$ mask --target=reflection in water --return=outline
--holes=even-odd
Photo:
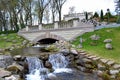
[[[16,55],[29,56],[36,56],[36,55],[48,53],[49,52],[42,52],[40,47],[27,47],[29,48],[24,48],[18,49],[11,51],[11,55]]]

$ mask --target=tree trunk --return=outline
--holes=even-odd
[[[61,9],[59,12],[59,22],[61,22]]]
[[[52,21],[54,24],[55,20],[55,16],[53,12],[52,14]]]

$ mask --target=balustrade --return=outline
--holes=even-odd
[[[52,23],[48,24],[41,24],[33,26],[26,26],[26,31],[32,31],[45,30],[49,30],[62,29],[70,28],[75,27],[79,27],[83,26],[82,22],[79,22],[79,20],[68,20],[70,21],[65,21]],[[24,28],[23,32],[25,30]],[[85,25],[85,24],[84,23],[84,25]]]

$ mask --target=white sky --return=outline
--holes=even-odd
[[[116,13],[114,12],[115,10],[115,5],[114,0],[67,0],[67,1],[64,5],[62,11],[63,15],[66,14],[68,14],[69,8],[69,7],[74,6],[75,7],[75,11],[77,12],[81,12],[85,11],[90,12],[96,12],[94,11],[100,12],[101,10],[102,9],[104,13],[105,13],[108,8],[110,9],[111,13]]]

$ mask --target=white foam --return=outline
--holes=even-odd
[[[74,70],[67,68],[57,68],[59,69],[55,69],[54,73],[63,73],[61,72],[72,73],[73,71]]]
[[[35,73],[33,74],[29,74],[25,76],[27,77],[26,80],[42,80],[40,74],[39,70],[35,70]]]

